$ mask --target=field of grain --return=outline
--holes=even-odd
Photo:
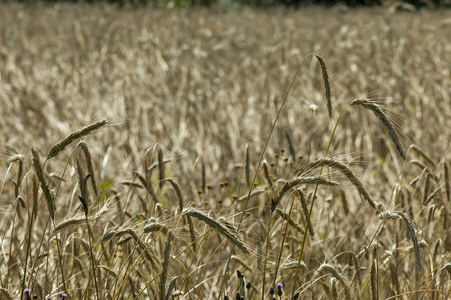
[[[113,6],[79,4],[35,5],[4,3],[0,5],[0,288],[0,299],[99,299],[404,299],[448,299],[451,294],[451,204],[449,166],[451,134],[451,13],[447,10],[390,13],[385,9],[306,8],[298,10],[202,9],[170,10],[144,8],[120,9]],[[303,57],[307,57],[290,87]]]

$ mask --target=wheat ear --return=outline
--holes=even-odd
[[[303,211],[306,222],[306,226],[308,230],[311,237],[314,237],[315,234],[314,231],[311,221],[311,216],[309,215],[309,211],[307,201],[304,194],[301,189],[297,189],[296,191],[300,198]]]
[[[147,191],[150,195],[152,199],[155,203],[159,203],[156,195],[151,182],[151,175],[152,169],[149,169],[148,172],[148,176],[145,177],[137,172],[135,172],[135,174],[140,182],[145,186]]]
[[[281,210],[282,209],[277,208],[276,210],[277,214],[285,220],[297,231],[302,234],[306,233],[305,232],[304,229],[300,226],[294,221],[293,220],[288,214]]]
[[[171,244],[173,239],[173,235],[171,234],[167,236],[164,250],[163,257],[162,271],[160,277],[160,285],[159,283],[160,291],[160,300],[164,300],[166,295],[166,284],[168,272],[169,260],[170,256]]]
[[[418,270],[421,270],[421,258],[419,250],[419,245],[415,230],[413,226],[412,222],[408,216],[405,213],[401,212],[394,212],[386,211],[379,214],[379,218],[382,220],[389,219],[403,219],[405,224],[406,228],[410,235],[415,253]]]
[[[163,153],[161,147],[158,145],[157,151],[158,155],[158,160],[159,178],[159,188],[160,190],[163,188],[164,184],[163,178],[164,180],[165,178],[164,162]]]
[[[360,194],[373,208],[377,208],[377,204],[371,197],[362,184],[351,170],[345,165],[341,163],[334,160],[328,159],[319,160],[309,163],[306,167],[306,169],[312,169],[320,167],[327,166],[336,169],[342,173],[354,186]]]
[[[394,125],[382,108],[377,104],[366,97],[362,97],[355,100],[350,104],[356,106],[358,105],[363,107],[363,108],[371,110],[377,117],[388,132],[390,137],[395,145],[398,152],[401,157],[406,161],[407,157],[404,148],[399,137],[399,135]]]
[[[250,161],[249,152],[249,148],[248,144],[246,144],[245,151],[245,173],[246,183],[249,188],[251,183],[250,180]]]
[[[11,162],[10,163],[18,161],[18,168],[17,177],[16,181],[13,181],[15,189],[15,198],[18,198],[19,196],[19,191],[22,179],[23,173],[23,167],[25,159],[24,155],[20,154],[16,154],[8,158],[7,162]]]
[[[336,278],[343,286],[345,289],[347,297],[347,299],[350,299],[350,292],[348,284],[343,276],[334,266],[327,264],[322,264],[315,273],[317,275],[322,272],[329,274]]]
[[[243,243],[234,232],[232,232],[228,229],[229,225],[224,224],[208,216],[197,210],[190,208],[185,208],[182,213],[182,214],[194,217],[202,221],[208,225],[216,230],[239,248],[248,255],[249,251]]]
[[[143,231],[144,233],[157,232],[161,231],[162,232],[167,235],[172,234],[171,230],[165,225],[158,222],[153,218],[144,226]]]
[[[53,157],[57,155],[76,140],[93,132],[107,125],[108,121],[105,119],[88,125],[79,130],[73,132],[68,135],[68,136],[61,140],[51,148],[47,157],[47,159],[51,159]]]
[[[268,164],[266,160],[262,162],[264,174],[265,178],[267,181],[269,187],[271,187],[273,186],[273,182],[270,176]]]
[[[54,231],[55,229],[55,232],[59,231],[65,228],[73,225],[77,225],[81,223],[85,222],[86,219],[84,215],[79,215],[77,216],[65,219],[55,226]]]
[[[445,187],[446,195],[448,203],[450,203],[451,201],[451,194],[450,181],[449,175],[448,166],[445,160],[444,165],[444,173]]]
[[[371,290],[372,300],[378,300],[378,295],[377,280],[377,263],[375,258],[371,266],[370,276],[371,286]]]
[[[292,140],[291,136],[288,130],[285,130],[284,133],[288,144],[288,148],[291,156],[292,156],[293,161],[296,161],[296,154]]]
[[[168,291],[167,292],[164,300],[168,300],[172,299],[172,295],[176,285],[178,277],[174,277],[169,283]]]
[[[55,213],[54,204],[54,200],[49,188],[45,180],[44,172],[43,172],[41,164],[39,157],[39,155],[36,150],[33,148],[31,149],[32,153],[32,161],[33,167],[36,173],[36,175],[40,183],[44,196],[46,200],[48,209],[51,217],[54,221]]]
[[[315,55],[319,62],[320,63],[323,77],[324,85],[325,85],[326,97],[327,104],[329,117],[332,118],[333,109],[332,108],[332,103],[331,90],[329,77],[325,61],[324,60],[321,56],[317,55]]]
[[[330,186],[338,186],[339,184],[335,182],[322,178],[318,177],[300,176],[286,182],[284,185],[279,191],[277,195],[271,202],[271,211],[274,211],[277,206],[282,198],[288,191],[297,186],[303,184],[318,184]]]
[[[184,203],[182,194],[180,189],[176,182],[172,179],[170,178],[166,178],[165,181],[169,181],[174,189],[176,193],[179,205],[179,207],[181,212],[183,211]],[[188,216],[186,216],[189,228],[191,239],[193,246],[193,250],[196,251],[196,245],[195,240],[196,242],[196,237],[193,224],[191,218]],[[183,222],[185,223],[185,221],[183,218]]]
[[[433,160],[420,149],[417,145],[413,144],[409,147],[409,150],[411,150],[418,154],[417,155],[422,157],[426,165],[433,170],[435,170],[436,166],[436,165]]]
[[[87,166],[88,173],[90,174],[90,179],[94,193],[95,193],[96,197],[99,197],[99,192],[97,187],[97,183],[95,177],[94,169],[92,163],[92,158],[88,147],[86,143],[84,142],[80,142],[77,147],[81,148],[84,154]]]
[[[201,182],[201,189],[204,194],[206,193],[206,185],[207,187],[206,180],[206,170],[205,165],[203,160],[202,159],[201,170],[202,177]]]

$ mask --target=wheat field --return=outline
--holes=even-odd
[[[404,299],[448,299],[451,295],[451,194],[449,173],[451,132],[451,13],[445,10],[394,13],[382,8],[348,10],[344,7],[253,10],[248,8],[178,9],[124,8],[95,4],[23,4],[0,2],[0,242],[0,299]]]

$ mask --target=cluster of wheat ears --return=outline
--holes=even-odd
[[[205,44],[214,43],[210,49],[226,55],[247,43],[232,24],[236,16],[222,15],[226,26],[204,11],[123,11],[109,6],[92,8],[102,17],[94,18],[82,6],[26,7],[5,3],[0,18],[12,23],[18,18],[17,28],[3,27],[0,35],[6,42],[0,50],[2,61],[0,97],[4,103],[1,125],[23,135],[19,142],[14,134],[0,138],[7,151],[0,185],[1,212],[0,299],[309,299],[448,299],[451,295],[451,237],[450,233],[451,192],[447,156],[440,160],[412,142],[408,147],[397,115],[387,110],[383,100],[370,93],[350,101],[333,94],[326,55],[310,54],[297,63],[297,72],[288,74],[285,61],[291,46],[286,44],[268,46],[263,54],[248,47],[240,69],[214,56],[209,64]],[[80,107],[95,114],[85,97],[109,95],[109,86],[123,115],[97,118],[88,122]],[[283,11],[270,18],[248,11],[256,35],[263,35],[265,22],[287,22],[274,27],[277,34],[296,29],[297,19]],[[262,76],[250,53],[267,58],[267,68],[289,80],[288,86],[274,93],[269,75]],[[319,101],[292,110],[294,95],[304,90]],[[170,22],[170,27],[195,34],[188,39],[174,37],[163,27],[156,29],[152,23]],[[230,101],[222,111],[220,98],[247,96],[246,104]],[[384,30],[386,41],[404,47],[390,28]],[[28,35],[39,26],[55,39],[53,43],[40,35]],[[43,102],[46,97],[63,98],[72,92],[76,100]],[[132,84],[139,79],[152,79],[147,90]],[[376,55],[386,46],[375,44],[364,50]],[[404,65],[397,59],[389,65],[402,75]],[[343,26],[341,39],[359,34]],[[241,77],[241,85],[224,75],[224,70]],[[207,70],[213,70],[217,81],[204,82]],[[56,15],[73,20],[54,27]],[[105,26],[106,32],[97,32],[87,25]],[[69,29],[75,33],[75,41],[65,39]],[[420,113],[429,113],[422,98]],[[437,87],[445,86],[450,80],[441,78]],[[445,72],[442,66],[433,60],[435,69]],[[246,73],[255,74],[256,87]],[[311,9],[312,14],[335,14]],[[151,99],[161,98],[158,102],[145,101],[149,92]],[[140,33],[135,41],[127,31]],[[420,133],[426,139],[437,131]],[[446,90],[436,88],[446,101]],[[190,67],[187,56],[198,62]],[[220,89],[219,82],[225,82],[228,90]],[[413,77],[408,84],[421,86]],[[32,19],[44,14],[47,21]],[[336,47],[348,48],[346,40]],[[250,96],[261,88],[261,96]],[[256,105],[258,97],[267,99]],[[198,19],[188,22],[194,13]],[[167,41],[178,41],[174,47]]]

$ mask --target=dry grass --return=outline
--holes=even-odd
[[[247,299],[268,299],[271,284],[277,298],[322,299],[448,299],[451,293],[450,188],[448,166],[451,135],[451,53],[449,11],[390,14],[381,9],[349,11],[309,8],[294,12],[275,9],[269,12],[245,10],[241,11],[121,9],[111,6],[79,4],[27,5],[1,3],[0,8],[0,144],[4,153],[0,167],[0,299],[25,299],[24,287],[40,299],[57,298],[62,291],[71,299],[224,299],[225,293],[233,300],[238,292]],[[263,155],[265,144],[288,86],[305,54],[316,53],[305,60]],[[353,103],[363,109],[343,109]]]

